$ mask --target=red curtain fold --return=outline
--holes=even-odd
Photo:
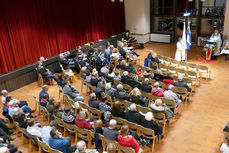
[[[109,0],[47,0],[0,0],[0,73],[6,73],[22,66],[36,62],[40,56],[50,57],[58,54],[63,51],[72,49],[76,46],[92,41],[105,38],[111,35],[125,31],[124,3],[117,1],[113,3]]]

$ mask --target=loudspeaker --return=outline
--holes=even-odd
[[[144,49],[144,43],[139,43],[139,49]]]

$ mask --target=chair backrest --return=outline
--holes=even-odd
[[[132,103],[126,100],[124,101],[122,102],[124,102],[125,110],[129,109],[128,108]]]
[[[165,103],[167,107],[168,106],[170,108],[175,108],[176,106],[176,101],[171,99],[163,98],[162,101],[163,99],[164,105]]]
[[[37,142],[39,146],[40,146],[43,151],[48,152],[49,152],[50,149],[48,148],[50,148],[48,144],[39,140],[39,138],[37,138]]]
[[[134,149],[129,147],[125,147],[120,145],[120,150],[124,152],[125,153],[135,153],[135,150]]]
[[[203,65],[198,65],[198,69],[204,71],[208,72],[208,67]]]
[[[123,87],[126,91],[127,89],[129,94],[130,93],[132,89],[132,87],[131,86],[127,84],[123,84]]]
[[[185,62],[181,62],[180,60],[179,65],[179,67],[183,69],[187,69],[187,63]]]
[[[62,125],[63,122],[61,120],[63,119],[58,118],[54,113],[53,116],[55,120],[59,126],[63,127],[63,123]]]
[[[173,59],[171,59],[171,65],[175,67],[177,67],[179,63],[177,60]]]
[[[155,119],[159,121],[165,121],[165,116],[164,112],[160,111],[157,111],[153,110],[153,114]]]
[[[86,140],[84,139],[88,140],[88,131],[89,130],[80,128],[75,125],[74,126],[76,133],[77,131],[77,136],[80,138]]]
[[[167,68],[164,64],[160,63],[159,64],[159,69],[163,70],[167,70]]]
[[[91,113],[92,117],[97,118],[95,119],[100,119],[101,113],[100,115],[100,110],[97,109],[89,106],[89,112]]]
[[[112,116],[112,120],[113,119],[117,121],[117,126],[119,127],[123,125],[124,121],[123,119],[118,117]]]
[[[137,111],[140,112],[144,113],[145,115],[148,111],[149,112],[153,111],[147,107],[142,107],[144,106],[137,105]]]
[[[85,109],[89,110],[89,107],[86,103],[79,101],[80,108],[81,107]]]
[[[192,63],[188,63],[188,69],[192,71],[196,71],[197,69],[197,65]]]
[[[139,133],[140,127],[141,126],[135,123],[131,122],[130,122],[126,120],[124,121],[126,125],[127,124],[129,128],[130,132],[134,132]]]
[[[140,129],[141,135],[146,138],[149,139],[155,139],[154,130],[147,128],[141,126]]]
[[[49,152],[52,153],[63,153],[61,151],[54,149],[50,147],[48,148],[50,148]]]
[[[182,87],[175,87],[175,89],[176,93],[181,94],[187,94],[187,92],[188,92],[186,88]]]
[[[66,129],[71,133],[75,133],[75,127],[73,126],[77,126],[76,125],[65,123]]]

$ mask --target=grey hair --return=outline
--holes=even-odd
[[[84,119],[85,116],[86,118],[86,113],[84,111],[80,111],[78,114],[78,119],[80,119],[80,120]]]
[[[44,85],[43,87],[43,91],[44,90],[48,88],[48,85]]]
[[[123,85],[122,84],[118,84],[117,87],[118,91],[119,90],[123,89]]]
[[[123,74],[124,76],[128,76],[128,72],[126,71],[124,71]]]
[[[181,81],[183,80],[183,76],[178,76],[178,80]]]
[[[131,104],[129,108],[130,108],[130,111],[136,111],[136,104]]]
[[[86,143],[82,140],[78,142],[77,145],[76,145],[79,152],[83,152],[86,147]]]
[[[144,78],[146,79],[143,81],[148,83],[149,81],[149,79],[148,78]]]
[[[155,82],[154,85],[154,87],[159,87],[159,82]]]
[[[106,83],[105,86],[106,91],[107,90],[111,89],[111,84],[110,83]]]
[[[4,89],[4,90],[1,91],[2,94],[7,93],[8,93],[8,91]]]
[[[117,121],[113,119],[112,118],[109,122],[109,127],[114,128],[116,127],[117,123]]]
[[[90,96],[90,100],[95,100],[96,98],[96,94],[95,93],[91,93]]]
[[[174,86],[173,85],[169,85],[168,88],[169,90],[173,90]]]

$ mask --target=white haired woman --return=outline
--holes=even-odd
[[[156,99],[155,103],[153,103],[152,102],[151,107],[153,111],[162,112],[165,114],[166,119],[173,118],[171,117],[175,116],[176,113],[172,113],[174,112],[168,108],[169,107],[164,106],[161,99]]]
[[[146,97],[142,96],[141,92],[138,88],[134,88],[130,93],[131,98],[131,102],[132,102],[139,105],[146,107],[147,107],[148,103],[146,99]]]

